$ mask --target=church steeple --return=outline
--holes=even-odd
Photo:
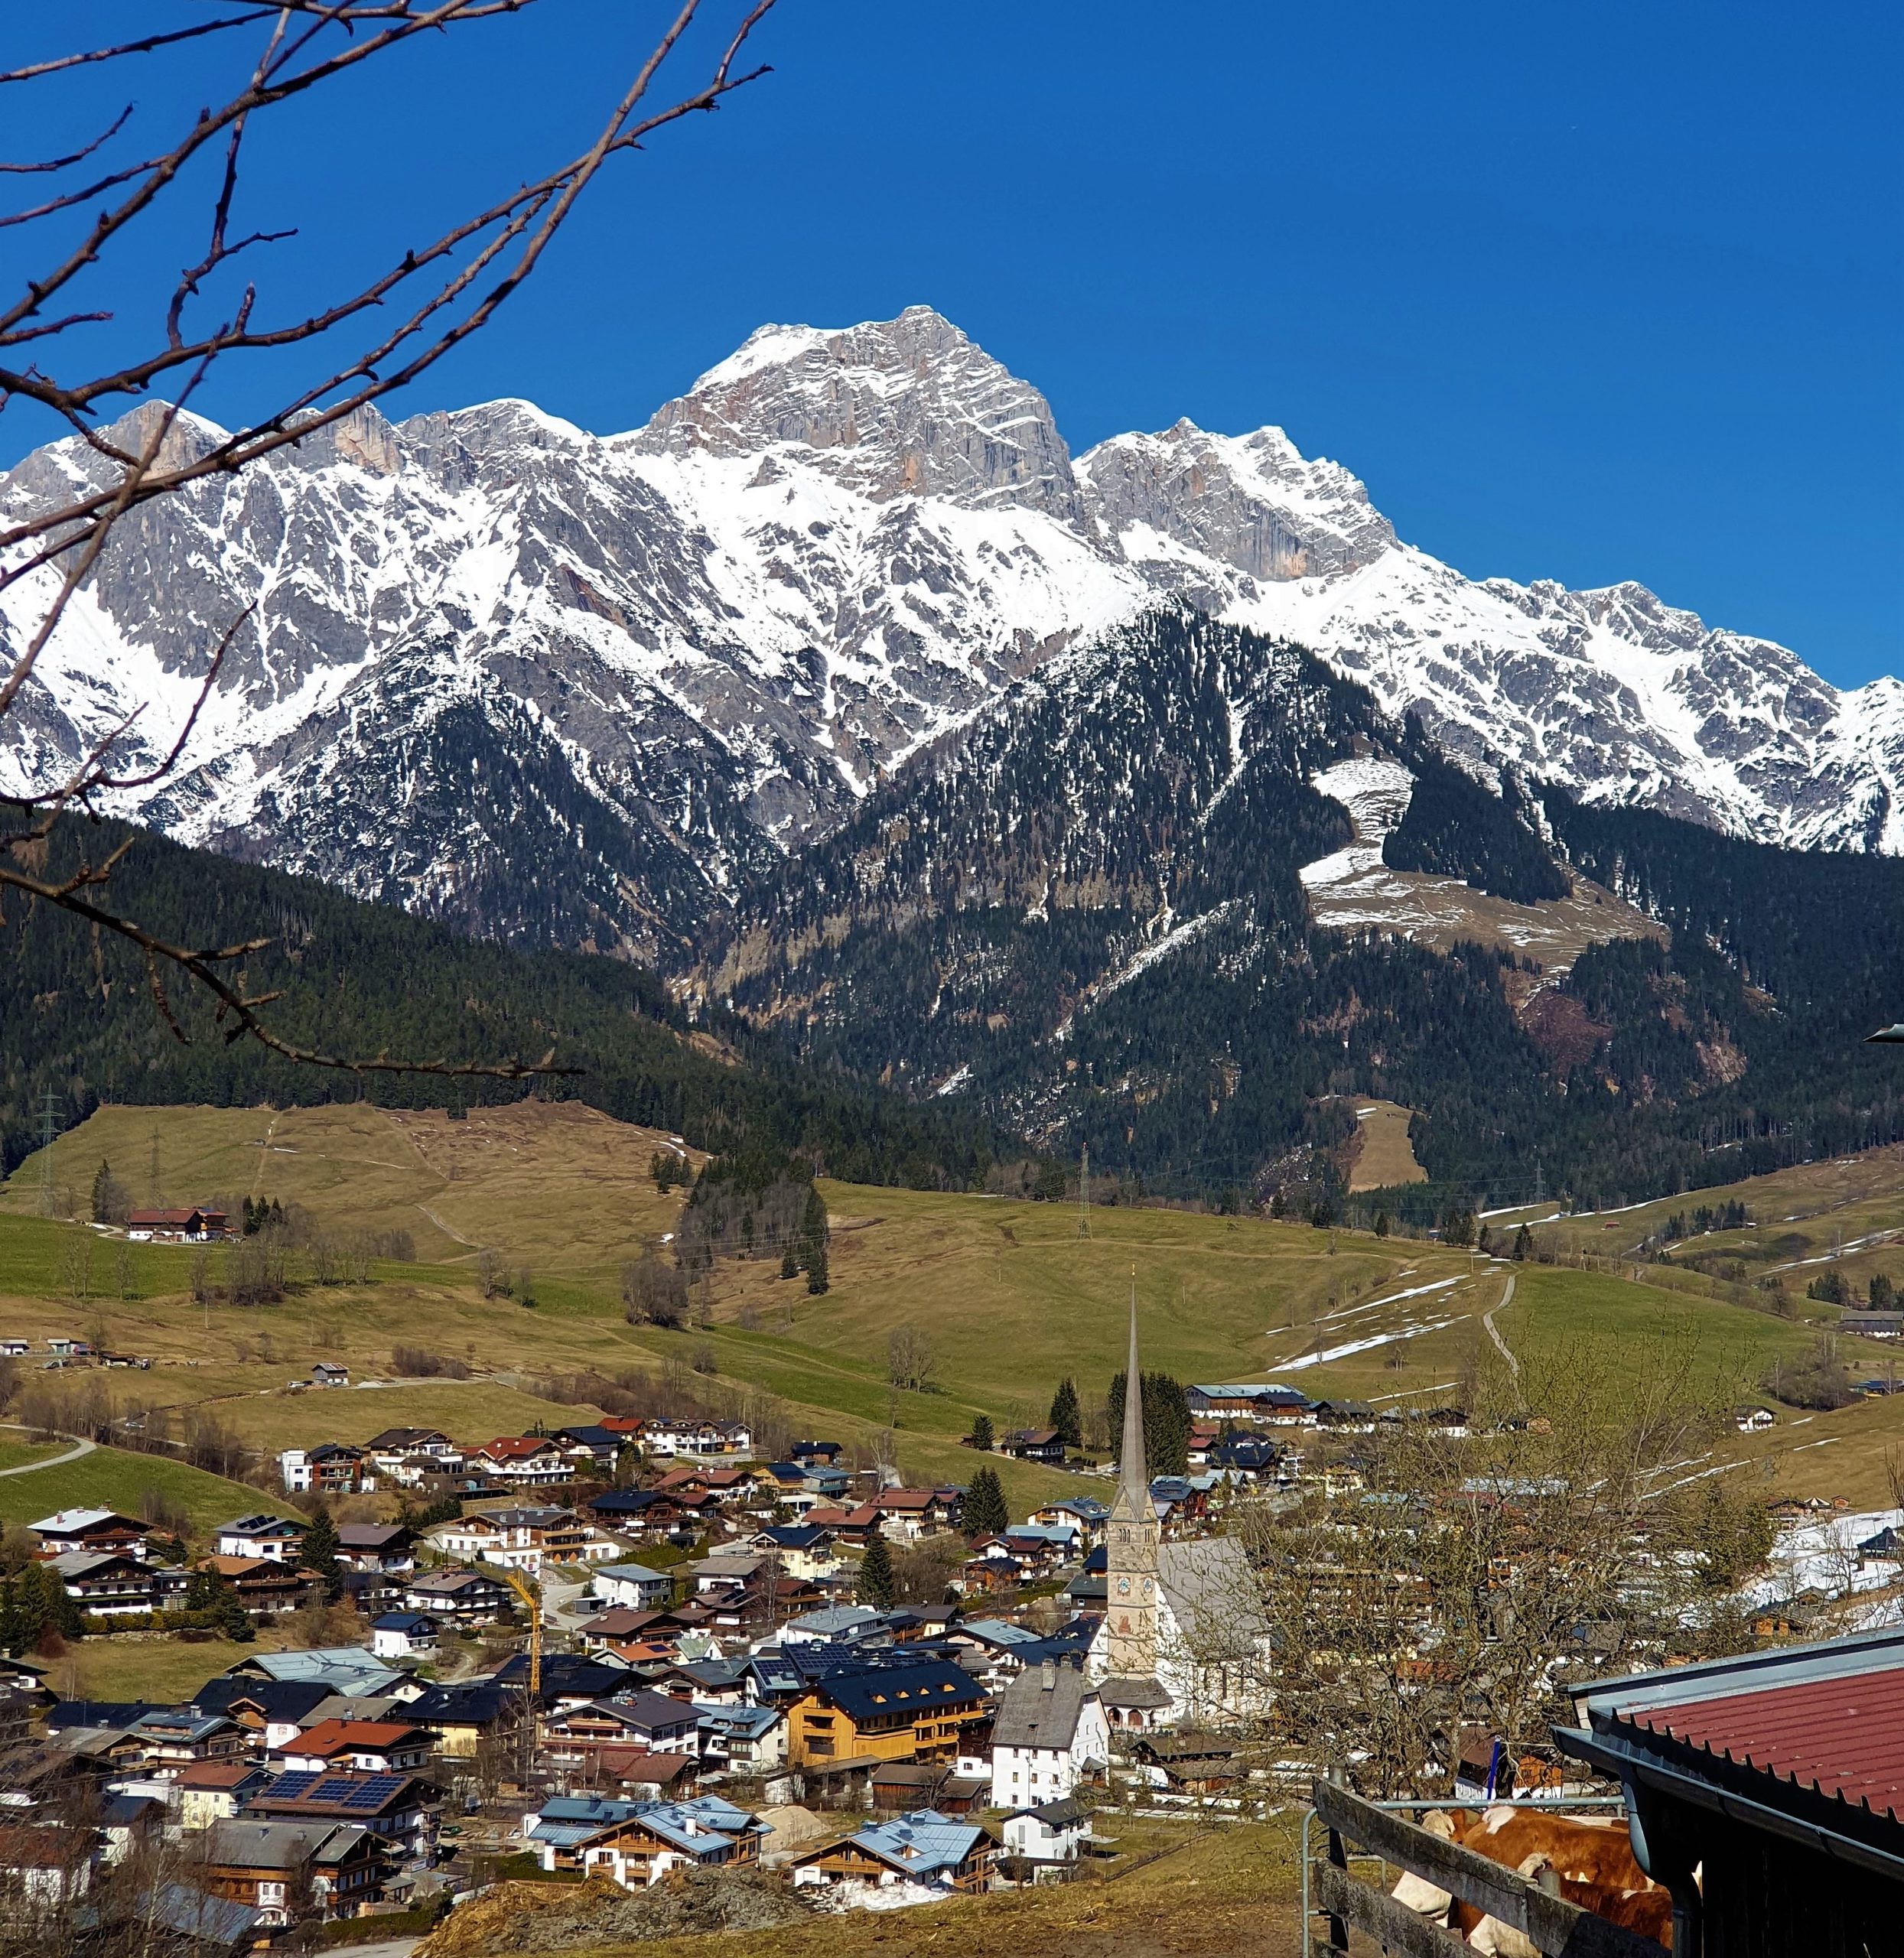
[[[1119,1483],[1107,1531],[1107,1613],[1102,1652],[1109,1674],[1142,1679],[1154,1675],[1157,1651],[1157,1586],[1160,1530],[1150,1492],[1144,1427],[1134,1281],[1133,1271]]]
[[[1144,1427],[1134,1281],[1133,1274],[1129,1315],[1129,1351],[1125,1378],[1118,1495],[1113,1515],[1126,1511],[1133,1516],[1150,1513],[1146,1444]]]

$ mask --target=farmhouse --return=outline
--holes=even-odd
[[[135,1241],[182,1242],[205,1242],[223,1240],[228,1234],[227,1214],[210,1207],[195,1206],[183,1208],[135,1208],[129,1214],[126,1235]]]
[[[360,1825],[236,1820],[215,1823],[210,1830],[201,1879],[210,1893],[253,1907],[268,1924],[289,1924],[307,1908],[322,1921],[355,1914],[362,1904],[379,1900],[387,1869],[384,1849],[376,1836]]]
[[[626,1888],[647,1888],[680,1868],[740,1866],[755,1864],[768,1826],[750,1812],[710,1796],[682,1802],[627,1802],[591,1797],[555,1797],[523,1818],[522,1837],[547,1870],[577,1869],[608,1877]]]
[[[39,1540],[37,1554],[44,1560],[70,1551],[111,1552],[143,1559],[149,1549],[150,1527],[138,1521],[105,1508],[80,1508],[57,1512],[28,1526]]]
[[[986,1888],[993,1852],[990,1839],[982,1828],[926,1809],[867,1825],[850,1837],[797,1856],[793,1865],[796,1886],[860,1887],[878,1890],[909,1884],[949,1892],[973,1895]]]
[[[467,1459],[470,1465],[503,1482],[518,1485],[543,1485],[573,1482],[576,1473],[576,1460],[556,1442],[545,1436],[499,1437],[473,1451]]]

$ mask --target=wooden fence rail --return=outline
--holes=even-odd
[[[1317,1816],[1331,1832],[1332,1859],[1314,1870],[1318,1908],[1341,1922],[1362,1930],[1405,1958],[1458,1958],[1469,1949],[1463,1943],[1351,1875],[1342,1862],[1339,1838],[1346,1838],[1520,1932],[1549,1958],[1663,1958],[1661,1945],[1564,1900],[1499,1863],[1437,1836],[1328,1781],[1314,1782],[1310,1798]]]

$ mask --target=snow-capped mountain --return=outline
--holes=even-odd
[[[0,782],[44,781],[135,707],[148,754],[164,751],[222,636],[233,646],[181,772],[150,794],[142,813],[183,839],[301,870],[488,932],[623,950],[670,964],[688,955],[737,883],[840,824],[872,785],[1053,655],[1179,594],[1219,616],[1304,643],[1482,765],[1509,762],[1596,799],[1637,800],[1766,841],[1904,850],[1904,688],[1889,680],[1841,695],[1780,646],[1706,627],[1632,585],[1593,594],[1469,579],[1401,543],[1346,469],[1304,459],[1277,429],[1230,438],[1192,428],[1111,439],[1073,461],[1043,398],[926,307],[843,332],[768,327],[636,431],[603,438],[509,400],[392,424],[368,411],[233,480],[213,480],[125,519],[4,731]],[[34,453],[0,481],[0,520],[61,500],[100,463],[71,441]],[[0,600],[0,648],[29,629],[47,587],[28,580]],[[216,432],[185,417],[171,440],[205,443]]]

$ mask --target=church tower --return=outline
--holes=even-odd
[[[1119,1484],[1108,1527],[1106,1619],[1102,1651],[1108,1675],[1133,1679],[1150,1679],[1156,1672],[1157,1645],[1157,1578],[1160,1529],[1150,1493],[1144,1428],[1134,1286],[1133,1279]]]

